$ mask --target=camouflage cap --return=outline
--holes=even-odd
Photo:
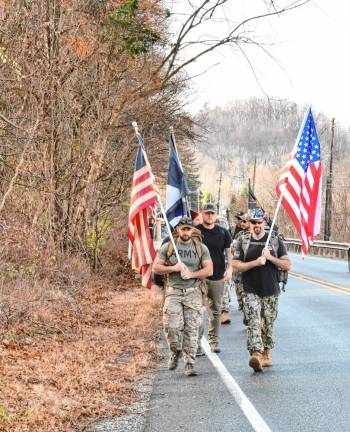
[[[253,208],[255,209],[250,209],[248,212],[248,220],[260,220],[265,218],[265,214],[263,210],[264,209],[258,208]]]
[[[186,216],[185,216],[181,218],[178,223],[177,226],[187,226],[192,228],[193,227],[193,223],[192,219]]]

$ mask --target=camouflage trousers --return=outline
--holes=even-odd
[[[207,289],[208,287],[207,300],[208,322],[208,335],[209,343],[217,344],[219,339],[219,334],[221,323],[221,309],[222,299],[224,291],[224,280],[212,280],[206,279]],[[198,343],[199,345],[201,340],[204,333],[204,313],[202,313],[202,322],[200,327]]]
[[[224,288],[224,292],[222,297],[221,312],[225,312],[229,313],[230,309],[231,295],[231,288],[233,284],[233,282],[231,281],[229,282],[225,282]]]
[[[244,310],[244,314],[248,321],[247,338],[247,348],[250,353],[255,352],[262,352],[265,350],[269,350],[273,348],[275,343],[273,335],[273,326],[278,314],[278,296],[273,296],[261,297],[255,294],[249,293],[245,293]]]
[[[187,291],[170,287],[166,287],[165,300],[163,308],[163,327],[170,352],[183,351],[184,363],[194,363],[197,351],[199,330],[202,320],[202,294],[199,287],[186,290]]]
[[[243,310],[244,294],[243,285],[241,281],[236,281],[235,284],[235,290],[236,294],[237,302],[241,310]]]

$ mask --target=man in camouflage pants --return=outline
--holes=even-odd
[[[242,274],[238,272],[235,272],[233,278],[234,279],[235,289],[238,306],[238,310],[244,312],[244,298],[245,296],[243,288],[242,278]],[[248,214],[247,213],[240,215],[240,226],[241,230],[237,232],[234,238],[233,243],[233,253],[236,249],[236,246],[239,242],[242,236],[249,230],[250,226],[248,219]],[[243,322],[247,326],[247,320],[244,315]]]
[[[181,261],[179,263],[173,250],[170,255],[169,242],[165,243],[159,251],[153,266],[153,271],[158,274],[166,275],[165,290],[165,300],[163,310],[163,325],[170,352],[168,367],[171,371],[177,368],[179,356],[183,353],[184,363],[184,372],[186,376],[196,375],[194,365],[198,344],[199,329],[202,321],[201,311],[203,304],[200,280],[212,275],[213,269],[209,251],[205,245],[200,242],[201,252],[201,258],[191,237],[193,230],[192,220],[188,218],[182,218],[176,228],[178,236],[175,242]]]
[[[230,313],[231,292],[231,288],[233,283],[232,278],[229,282],[225,282],[224,288],[224,292],[222,297],[221,312],[221,324],[230,324],[231,320],[229,313]]]
[[[250,232],[242,235],[237,244],[234,256],[233,266],[235,270],[243,273],[243,287],[245,295],[244,307],[246,317],[248,321],[247,340],[247,348],[250,353],[249,366],[257,372],[262,371],[262,367],[272,366],[270,351],[274,346],[273,325],[278,313],[278,297],[280,293],[278,278],[278,268],[289,271],[291,267],[291,262],[282,240],[278,239],[278,247],[275,253],[271,246],[266,247],[268,234],[264,229],[266,223],[262,209],[256,208],[249,214]]]

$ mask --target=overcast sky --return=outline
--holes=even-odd
[[[258,48],[248,47],[247,52],[263,89],[269,96],[277,98],[287,98],[297,102],[311,104],[315,111],[321,111],[330,116],[346,127],[350,127],[350,0],[316,0],[296,10],[279,17],[274,17],[254,25],[254,34],[259,40],[269,42],[267,48],[276,60],[271,59]],[[196,92],[192,97],[188,108],[195,113],[207,102],[212,106],[226,104],[237,99],[264,95],[246,62],[236,49],[223,48],[217,53],[203,58],[186,71],[192,76],[198,74],[213,66],[204,74],[192,80]],[[228,19],[236,22],[249,13],[253,14],[261,8],[262,0],[236,0],[231,2],[231,8],[226,8],[226,15]],[[222,22],[204,30],[207,35],[215,33],[226,24]],[[178,15],[179,22],[185,18]],[[176,7],[176,1],[171,4]]]

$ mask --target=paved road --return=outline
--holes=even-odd
[[[315,285],[307,281],[302,281],[291,277],[286,292],[280,298],[280,309],[276,327],[277,345],[273,353],[274,366],[261,374],[252,373],[247,364],[249,356],[245,348],[245,329],[241,323],[241,316],[234,310],[231,325],[222,327],[221,352],[218,356],[272,431],[298,432],[303,431],[350,431],[350,330],[350,295]],[[208,358],[199,358],[196,364],[200,376],[188,378],[182,374],[182,364],[176,372],[166,370],[166,360],[156,376],[146,432],[174,432],[180,431],[203,432],[250,431],[254,430],[221,380]],[[307,257],[305,262],[293,256],[295,272],[334,282],[350,288],[350,276],[343,262],[323,258]]]
[[[307,256],[303,261],[301,255],[291,253],[290,255],[293,263],[293,272],[300,273],[323,281],[335,283],[344,287],[350,288],[350,273],[348,270],[348,265],[347,261],[343,261],[332,259],[322,258],[324,257]]]

